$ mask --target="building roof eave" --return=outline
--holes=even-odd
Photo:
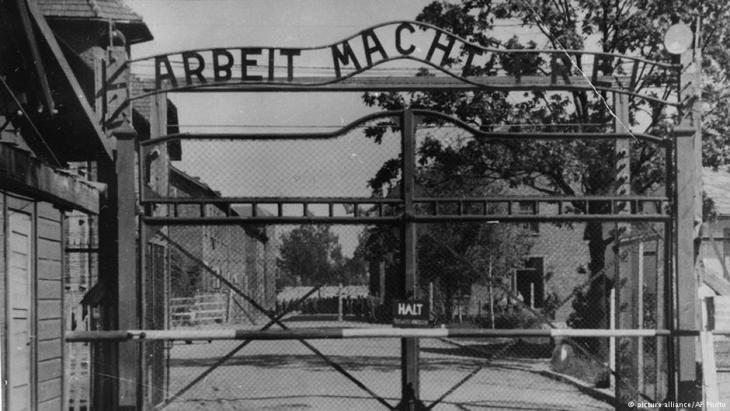
[[[115,19],[111,21],[124,35],[128,45],[132,45],[150,41],[155,39],[149,28],[143,21],[127,20],[119,20]],[[94,23],[108,25],[109,19],[98,18],[55,16],[51,16],[45,15],[46,20],[54,24],[73,23],[83,23],[88,24],[89,22]]]
[[[220,193],[215,191],[209,186],[198,179],[189,175],[175,166],[171,165],[169,167],[171,180],[175,176],[185,182],[194,186],[200,190],[209,198],[219,198],[221,197]],[[242,225],[243,230],[250,235],[265,243],[269,240],[265,230],[258,230],[248,225]],[[230,212],[231,216],[239,216],[239,212],[235,207],[231,207],[229,211],[223,206],[218,205],[219,209],[224,212]],[[256,210],[260,210],[258,206]]]
[[[0,164],[14,164],[14,167],[0,167],[0,181],[4,181],[1,187],[7,189],[52,203],[60,208],[80,210],[87,213],[98,214],[99,210],[99,191],[96,186],[100,183],[92,183],[55,169],[45,164],[24,151],[16,149],[6,144],[0,144]]]
[[[83,126],[91,132],[101,147],[107,160],[113,160],[113,145],[112,140],[107,137],[96,120],[96,114],[87,100],[83,90],[78,80],[74,74],[59,45],[51,28],[43,15],[38,9],[34,2],[28,2],[29,11],[39,30],[42,38],[50,50],[52,57],[57,63],[68,86],[71,90],[74,96],[73,100],[77,104],[81,111],[81,117],[84,123]]]

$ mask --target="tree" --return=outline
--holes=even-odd
[[[432,282],[440,298],[435,299],[436,308],[443,316],[442,320],[448,321],[453,317],[455,297],[465,294],[469,296],[473,283],[485,285],[492,281],[498,284],[509,284],[509,278],[516,268],[524,266],[524,259],[529,249],[529,238],[519,228],[484,223],[474,224],[465,223],[447,224],[442,223],[419,228],[418,253],[418,266],[419,278],[422,285]]]
[[[315,285],[325,283],[340,282],[344,280],[344,258],[342,254],[338,236],[329,231],[329,227],[322,225],[302,225],[289,232],[283,233],[280,238],[280,254],[276,262],[281,274],[297,283],[308,285]]]
[[[441,321],[450,321],[454,312],[454,300],[461,295],[469,295],[473,284],[486,284],[490,281],[508,283],[507,279],[517,267],[522,267],[530,245],[530,238],[522,227],[484,223],[433,223],[417,225],[417,264],[420,286],[424,289],[431,282],[434,287],[434,312]],[[474,144],[474,139],[452,129],[448,145],[433,135],[444,130],[430,129],[425,133],[421,147],[421,161],[417,162],[415,173],[416,196],[447,197],[475,197],[498,193],[504,189],[504,184],[483,176],[474,176],[462,167],[469,164],[459,157],[459,152],[464,146]],[[386,262],[386,292],[391,292],[386,298],[387,305],[394,298],[400,297],[402,271],[400,265],[400,242],[397,233],[390,227],[375,226],[367,229],[361,237],[357,252],[367,261]],[[399,192],[401,184],[400,161],[386,162],[370,183],[374,195],[394,195]],[[439,151],[442,157],[436,161],[428,158],[425,152]],[[440,206],[443,212],[455,214],[457,210],[446,204]],[[488,213],[497,213],[500,206],[488,206]],[[467,205],[466,213],[476,212]],[[418,210],[419,213],[428,214],[430,210]]]
[[[617,0],[464,0],[453,4],[436,1],[426,6],[416,19],[438,26],[481,46],[512,48],[582,49],[596,41],[600,51],[638,56],[651,60],[668,62],[672,59],[664,50],[662,43],[664,31],[674,22],[685,22],[695,27],[701,16],[704,29],[701,40],[704,73],[713,81],[703,87],[706,108],[704,127],[706,137],[703,141],[704,165],[717,167],[730,161],[729,138],[730,107],[727,103],[727,70],[730,64],[730,14],[724,0]],[[425,141],[418,154],[420,163],[440,164],[446,171],[458,163],[460,175],[469,175],[472,179],[499,180],[512,187],[529,187],[538,192],[553,195],[590,195],[613,194],[621,182],[615,169],[622,156],[609,141],[532,142],[526,143],[470,144],[456,149],[433,141]],[[364,94],[364,103],[390,109],[406,108],[426,108],[451,114],[472,125],[486,130],[501,128],[513,131],[576,131],[579,124],[610,124],[614,117],[605,104],[606,96],[588,92],[554,93],[534,92],[517,95],[504,92],[463,92]],[[595,221],[584,226],[589,251],[587,272],[590,279],[588,290],[578,295],[573,325],[577,327],[606,328],[607,322],[609,289],[613,287],[613,278],[606,273],[606,252],[618,233]],[[660,189],[663,164],[660,147],[633,140],[630,151],[630,187],[634,194]],[[642,122],[648,134],[663,135],[676,124],[676,118],[657,104],[634,98],[631,103],[631,113],[646,112],[650,121]],[[497,23],[508,19],[521,21],[522,26],[537,28],[545,36],[541,44],[534,41],[522,42],[518,35],[505,42],[489,35]],[[376,192],[398,176],[396,168],[386,164],[370,183]],[[667,80],[657,73],[642,87],[659,95],[670,90],[660,87]],[[591,210],[585,210],[586,204],[574,204],[576,209],[597,214],[607,213],[609,204],[591,204]],[[473,67],[463,75],[479,75],[492,68]],[[610,127],[584,127],[583,131],[608,131]],[[456,67],[466,57],[463,53],[450,63]],[[542,61],[536,60],[528,71],[537,72]],[[510,72],[509,59],[499,61],[505,71]],[[606,355],[606,347],[594,347],[602,355]],[[632,127],[640,124],[632,113]],[[529,127],[516,128],[510,125],[518,123]]]

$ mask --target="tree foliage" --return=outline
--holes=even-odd
[[[302,225],[288,232],[282,234],[280,238],[280,255],[277,259],[276,263],[285,284],[290,284],[294,283],[308,285],[316,285],[343,281],[345,260],[342,254],[338,236],[330,231],[329,227],[324,225]]]
[[[463,0],[451,3],[435,1],[426,6],[415,19],[435,25],[482,46],[522,49],[547,48],[577,50],[583,49],[636,56],[655,61],[671,62],[673,58],[664,50],[663,35],[671,24],[683,22],[700,32],[703,78],[703,165],[716,168],[730,162],[730,111],[727,72],[730,61],[730,9],[723,0]],[[419,163],[430,165],[433,173],[458,182],[500,181],[511,188],[528,187],[536,192],[554,195],[590,195],[613,194],[627,183],[635,195],[663,189],[664,161],[660,147],[641,141],[631,141],[629,181],[621,181],[617,166],[626,154],[616,150],[614,142],[590,140],[482,143],[478,142],[457,147],[444,144],[436,137],[425,141],[418,149]],[[589,92],[534,92],[471,91],[467,92],[421,92],[364,94],[365,104],[386,109],[425,108],[450,114],[482,130],[521,131],[609,131],[613,129],[614,113],[610,110],[611,96]],[[586,223],[584,236],[589,248],[587,273],[593,280],[588,290],[577,295],[573,325],[579,327],[604,327],[608,313],[607,296],[614,280],[606,273],[605,255],[617,232],[605,229],[601,223]],[[677,115],[658,104],[635,98],[630,101],[630,121],[633,128],[653,135],[666,135],[678,122]],[[523,28],[536,30],[542,34],[542,40],[523,40],[518,33],[506,41],[494,35],[501,23],[513,23],[517,20]],[[662,98],[673,92],[662,73],[648,73],[640,91]],[[396,166],[386,164],[370,182],[375,193],[381,193],[400,177]],[[573,206],[581,212],[607,213],[609,204],[592,204],[589,211],[584,204],[577,203]],[[464,75],[495,74],[492,61],[481,67],[471,67]],[[522,74],[538,73],[545,64],[536,53],[530,69]],[[509,75],[513,63],[506,56],[497,63]],[[457,68],[467,54],[463,53],[450,62]],[[583,67],[581,57],[576,55],[576,65]],[[424,68],[418,75],[430,75]]]
[[[418,253],[418,265],[419,279],[423,285],[433,282],[436,291],[435,302],[438,311],[447,321],[453,316],[455,299],[462,295],[470,295],[472,284],[488,285],[490,281],[500,284],[508,285],[512,274],[515,269],[523,267],[530,243],[529,238],[521,229],[504,225],[497,225],[484,223],[474,224],[446,224],[442,223],[423,227],[419,230]]]
[[[483,223],[441,223],[421,224],[417,225],[417,266],[420,286],[425,289],[431,283],[434,287],[434,312],[441,320],[449,321],[454,313],[454,304],[456,297],[469,295],[473,284],[485,285],[492,280],[506,284],[514,269],[522,267],[530,246],[530,237],[522,226]],[[494,179],[475,177],[469,170],[476,162],[460,159],[463,147],[474,143],[474,138],[467,138],[461,133],[449,136],[447,145],[438,135],[440,130],[425,129],[420,138],[423,142],[415,171],[415,194],[439,197],[470,197],[492,195],[503,191],[505,185]],[[403,285],[393,279],[402,277],[400,241],[398,230],[391,227],[375,226],[367,229],[361,237],[357,252],[365,261],[385,261],[387,274],[386,286],[391,289],[379,291],[389,293],[388,298],[403,298],[397,292]],[[401,187],[400,161],[385,163],[378,174],[370,181],[375,195],[397,195]],[[455,205],[440,205],[440,213],[456,214]],[[489,206],[487,212],[498,213],[500,206]],[[464,211],[468,213],[477,212],[468,206]],[[425,153],[434,153],[437,158],[431,158]],[[427,214],[430,210],[422,209],[419,213]],[[387,176],[383,181],[378,179]]]

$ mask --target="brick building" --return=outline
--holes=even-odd
[[[255,322],[263,318],[262,314],[242,298],[234,293],[208,272],[207,267],[219,274],[267,309],[273,309],[275,305],[275,226],[266,226],[207,225],[203,226],[172,226],[167,228],[169,237],[178,245],[169,245],[171,264],[170,278],[170,297],[193,297],[199,294],[219,294],[227,299],[227,320],[232,323]],[[178,198],[210,199],[221,196],[206,184],[171,165],[169,169],[169,195]],[[197,215],[199,211],[197,204],[178,207],[178,216]],[[251,206],[234,206],[230,211],[230,215],[251,216]],[[226,210],[208,204],[205,214],[212,217],[225,215]],[[265,215],[266,211],[258,208],[257,215]]]

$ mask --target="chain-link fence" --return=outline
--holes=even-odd
[[[361,261],[342,277],[351,283],[332,281],[321,286],[301,285],[301,279],[285,277],[275,259],[266,258],[266,244],[244,234],[235,245],[245,248],[247,240],[259,246],[256,254],[244,259],[223,252],[216,258],[212,247],[206,249],[208,254],[196,255],[182,245],[181,235],[212,242],[202,234],[209,226],[163,227],[149,240],[147,279],[164,279],[157,284],[148,284],[147,329],[196,330],[281,328],[269,315],[291,328],[330,327],[381,327],[390,322],[394,295],[379,291],[397,289],[399,262],[396,255],[381,254],[383,261]],[[299,342],[295,341],[184,341],[144,343],[147,367],[144,387],[151,404],[164,404],[166,409],[253,409],[293,407],[327,409],[375,409],[399,403],[400,347],[397,339],[376,339]],[[617,384],[625,384],[625,390],[639,390],[649,399],[660,398],[666,371],[654,338],[560,340],[544,338],[422,339],[420,346],[421,397],[428,405],[444,396],[436,409],[472,409],[513,406],[536,408],[542,405],[562,409],[610,408]],[[456,328],[566,328],[577,315],[592,281],[584,270],[586,253],[579,250],[586,224],[563,227],[545,223],[534,226],[491,224],[484,228],[495,238],[477,237],[460,253],[444,228],[426,224],[419,227],[419,264],[424,295],[429,297],[434,326]],[[655,328],[657,295],[662,248],[660,231],[642,239],[640,255],[631,249],[606,264],[605,272],[614,272],[617,263],[627,277],[637,266],[625,263],[631,258],[639,258],[646,286],[643,293],[644,319],[641,328]],[[386,245],[382,228],[371,226],[276,226],[276,233],[268,232],[280,258],[283,239],[293,238],[292,232],[318,229],[336,234],[340,243],[349,236],[360,244]],[[527,242],[513,268],[488,257],[483,267],[466,257],[476,246],[495,247],[494,241],[512,236]],[[602,388],[592,395],[584,394],[575,384],[555,378],[569,374],[589,387]],[[216,235],[236,235],[228,231],[243,230],[241,226],[219,226]],[[556,239],[560,230],[565,241],[540,241],[533,229]],[[612,313],[617,318],[630,309],[627,304]],[[606,296],[613,307],[619,304],[614,292]],[[631,372],[641,372],[641,380],[627,380]],[[234,245],[218,240],[215,251]],[[469,229],[467,225],[451,227],[453,231]],[[73,351],[89,345],[69,344]],[[350,378],[330,363],[337,364]]]
[[[147,278],[160,283],[147,285],[147,329],[191,330],[350,327],[375,328],[389,326],[401,279],[398,231],[389,226],[267,225],[265,231],[254,232],[237,225],[164,226],[155,229],[148,242]],[[604,270],[591,277],[586,267],[590,264],[585,223],[558,225],[552,223],[418,224],[418,262],[422,294],[428,299],[433,327],[505,329],[584,328],[656,328],[661,319],[663,233],[661,224],[632,224],[625,228],[637,237],[606,244]],[[397,339],[371,339],[365,340],[299,341],[182,341],[145,343],[147,366],[146,389],[152,404],[162,404],[168,409],[250,409],[294,407],[374,409],[397,405],[400,394],[400,346]],[[421,397],[427,404],[438,401],[437,409],[495,407],[518,404],[531,409],[545,403],[559,409],[611,408],[614,395],[653,400],[666,396],[666,342],[657,338],[504,338],[422,339],[420,345]],[[317,252],[330,255],[323,265],[303,268],[301,272],[330,271],[321,281],[295,275],[296,266],[316,260]],[[637,297],[629,278],[642,279],[640,323],[632,299]],[[607,306],[605,322],[590,323],[586,315],[602,306]],[[598,280],[607,292],[599,294],[591,289]],[[617,229],[616,224],[603,224],[605,234]],[[310,253],[300,260],[294,251]],[[593,389],[590,395],[580,390]]]
[[[149,295],[146,313],[149,323],[145,329],[192,330],[243,329],[248,330],[323,327],[368,327],[384,320],[380,295],[371,291],[367,261],[362,257],[367,226],[285,225],[253,227],[233,225],[212,226],[192,225],[188,226],[164,226],[149,233],[146,279],[159,283],[146,285]],[[147,369],[145,386],[152,404],[161,404],[170,409],[243,407],[249,409],[331,403],[330,409],[339,409],[350,398],[363,409],[373,409],[378,400],[371,397],[368,380],[386,387],[398,387],[399,347],[388,341],[355,350],[349,342],[330,343],[286,341],[282,342],[246,341],[176,341],[145,343]],[[394,381],[385,382],[366,371],[375,362],[393,371]]]
[[[98,220],[95,216],[76,211],[65,213],[64,220],[64,233],[66,249],[64,255],[64,294],[63,317],[66,331],[88,331],[100,329],[99,312],[87,300],[92,287],[97,283],[99,271],[98,250],[99,239]],[[66,409],[74,411],[87,410],[91,402],[92,366],[92,345],[88,343],[68,344],[66,349],[65,378],[65,387]],[[79,170],[86,175],[87,169],[82,166]]]
[[[587,270],[591,263],[585,236],[586,224],[557,225],[548,223],[530,224],[520,223],[506,227],[502,224],[490,226],[492,245],[487,237],[467,246],[453,242],[452,232],[442,227],[427,227],[420,239],[425,243],[422,252],[428,253],[420,272],[422,279],[434,280],[421,286],[433,297],[435,321],[455,327],[475,327],[501,329],[530,328],[655,329],[664,322],[663,231],[659,224],[628,225],[626,231],[636,234],[606,245],[604,267],[592,275]],[[504,338],[492,341],[472,341],[456,350],[501,362],[505,361],[518,368],[524,367],[538,373],[570,375],[588,386],[621,399],[619,404],[640,398],[651,401],[664,398],[667,393],[666,338]],[[468,255],[478,252],[474,247],[487,247],[493,254],[481,260]],[[505,255],[517,257],[511,266]],[[608,224],[603,227],[606,232],[617,227]],[[449,266],[453,270],[446,276],[441,275]],[[451,224],[451,230],[465,229]],[[517,240],[518,244],[506,244]]]

